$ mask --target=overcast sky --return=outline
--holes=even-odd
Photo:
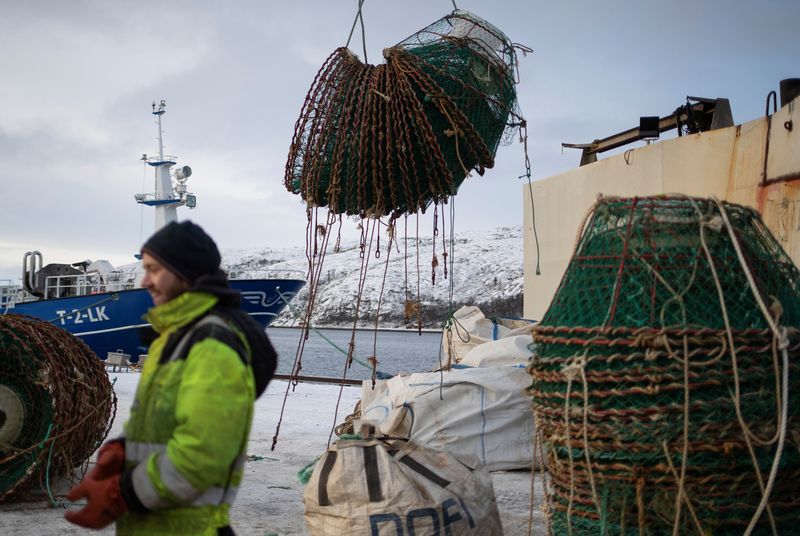
[[[294,125],[310,83],[327,55],[346,42],[359,0],[229,1],[194,0],[125,2],[116,0],[2,1],[0,33],[0,277],[18,279],[23,252],[35,249],[43,252],[45,263],[106,258],[116,265],[130,262],[153,228],[153,213],[134,202],[134,193],[153,191],[153,170],[140,162],[141,154],[156,152],[156,129],[150,106],[154,99],[168,102],[164,123],[166,150],[195,171],[187,186],[199,198],[196,210],[179,209],[179,216],[201,223],[223,248],[304,246],[305,214],[301,200],[283,189],[284,167]],[[560,142],[584,143],[637,125],[641,115],[668,115],[689,96],[730,98],[735,122],[745,122],[763,114],[767,95],[783,78],[800,77],[797,36],[800,2],[724,0],[551,1],[456,0],[459,8],[474,12],[503,30],[512,41],[530,46],[535,52],[520,58],[519,106],[527,119],[534,180],[577,166],[580,152],[560,149]],[[465,181],[456,199],[456,230],[522,224],[523,153],[519,143],[500,148],[495,168]],[[379,63],[383,50],[452,11],[452,2],[443,0],[366,0],[364,7],[368,60]],[[350,47],[362,57],[359,33]]]

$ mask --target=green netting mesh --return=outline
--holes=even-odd
[[[58,477],[69,475],[75,467],[84,462],[104,439],[112,422],[116,407],[116,398],[101,361],[83,342],[70,334],[46,322],[13,314],[0,315],[0,502],[36,484],[44,488],[48,480],[52,482]]]
[[[454,194],[472,168],[481,174],[494,164],[494,156],[516,106],[514,47],[504,34],[482,19],[464,11],[456,11],[383,52],[387,63],[376,66],[364,64],[346,48],[337,49],[325,62],[311,86],[297,122],[286,166],[285,185],[290,192],[299,193],[310,206],[328,206],[334,214],[357,214],[368,217],[415,212],[432,202]]]
[[[593,210],[559,288],[541,323],[534,330],[535,351],[529,368],[537,428],[544,443],[551,486],[548,502],[554,534],[673,534],[741,534],[751,522],[763,498],[762,487],[769,488],[769,498],[753,534],[792,533],[797,522],[800,493],[800,273],[752,209],[713,200],[679,197],[601,198]],[[767,312],[756,302],[756,294],[764,299]],[[777,460],[773,479],[769,474]]]

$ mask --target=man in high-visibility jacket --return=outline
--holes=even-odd
[[[197,224],[172,222],[153,235],[142,247],[143,285],[155,303],[144,317],[160,335],[150,347],[123,437],[109,441],[99,449],[96,465],[68,495],[69,500],[88,499],[84,508],[67,512],[65,517],[73,523],[90,528],[102,528],[116,521],[118,535],[231,535],[229,511],[242,477],[255,399],[265,389],[276,367],[276,355],[263,329],[239,308],[239,293],[229,288],[225,274],[219,268],[221,255],[212,239]]]

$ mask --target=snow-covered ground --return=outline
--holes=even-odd
[[[246,466],[245,479],[232,510],[233,527],[239,536],[265,536],[273,534],[284,536],[306,534],[302,497],[304,486],[298,482],[297,472],[325,451],[332,426],[341,422],[351,412],[360,395],[360,388],[347,387],[342,390],[338,412],[334,413],[340,388],[328,385],[299,384],[294,391],[289,392],[276,450],[270,450],[287,388],[287,382],[274,381],[258,402],[248,450],[251,459]],[[88,534],[109,535],[115,533],[111,527],[102,531],[92,531],[74,526],[64,520],[66,484],[60,483],[55,490],[57,506],[53,507],[46,501],[0,505],[0,535],[50,536]],[[492,473],[492,478],[506,536],[529,534],[531,473],[524,471]],[[139,374],[134,372],[110,373],[119,401],[117,414],[110,436],[118,435],[128,415]],[[533,534],[545,534],[544,522],[539,506],[542,496],[539,477],[536,485]]]

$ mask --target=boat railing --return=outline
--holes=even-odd
[[[136,194],[136,198],[137,202],[146,203],[144,202],[166,201],[171,200],[178,201],[180,200],[170,193],[143,193],[141,194]]]
[[[144,158],[147,163],[151,165],[156,165],[164,163],[176,164],[177,160],[177,156],[171,155],[153,155],[147,154]]]
[[[5,314],[14,308],[15,305],[18,304],[38,300],[38,298],[24,289],[21,285],[14,284],[11,286],[13,287],[0,292],[0,314]]]
[[[73,275],[64,275],[50,276],[46,278],[44,293],[46,299],[88,295],[134,289],[138,280],[137,272],[110,272],[108,273],[93,273]]]
[[[138,288],[143,275],[141,271],[112,272],[48,276],[45,280],[44,299],[62,298],[128,290]],[[230,279],[248,280],[263,279],[306,279],[305,272],[293,269],[266,269],[244,272],[238,272],[232,271],[228,274]],[[16,303],[38,299],[24,291],[21,286],[15,285],[12,280],[0,280],[0,310],[4,310]]]
[[[23,288],[19,285],[17,285],[10,279],[0,279],[0,308],[4,313],[15,300],[19,292]]]

